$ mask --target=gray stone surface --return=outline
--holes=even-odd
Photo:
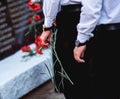
[[[52,80],[48,80],[48,81],[38,87],[30,92],[24,96],[19,99],[65,99],[65,97],[63,93],[56,93],[54,90],[54,84],[50,81]]]
[[[32,57],[28,57],[25,59],[24,59],[21,57],[25,54],[20,51],[17,52],[11,56],[8,56],[10,57],[3,59],[5,60],[0,61],[0,99],[17,99],[28,93],[35,88],[39,86],[45,82],[53,76],[53,66],[51,54],[51,49],[47,49],[43,50],[43,55],[37,55]],[[46,67],[47,65],[48,67]],[[49,71],[48,70],[49,67]]]
[[[45,99],[65,99],[65,97],[63,93],[54,93],[52,94],[48,97]],[[41,99],[42,99],[42,98],[41,97]]]

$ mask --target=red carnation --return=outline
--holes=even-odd
[[[41,9],[41,5],[37,3],[34,3],[30,1],[28,3],[29,8],[34,11],[36,11],[40,9]]]
[[[32,21],[32,18],[28,18],[28,22],[32,23],[33,19]]]
[[[41,41],[40,35],[38,35],[35,40],[35,42],[34,42],[37,47],[47,48],[45,47],[48,47],[42,44],[42,39]]]
[[[34,42],[36,46],[41,46],[42,44],[42,40],[40,39],[40,35],[38,35],[35,40],[35,42]]]
[[[21,48],[22,52],[31,52],[32,51],[30,47],[31,46],[24,46]]]
[[[36,47],[36,52],[39,54],[43,54],[42,51],[42,47]]]
[[[34,19],[35,21],[39,21],[41,19],[40,15],[34,15]]]

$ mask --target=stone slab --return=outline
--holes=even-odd
[[[53,68],[52,57],[51,50],[50,48],[42,50],[44,51],[42,55],[38,55],[31,57],[26,58],[28,59],[23,59],[22,57],[24,54],[21,50],[10,56],[1,61],[0,62],[0,99],[17,99],[28,93],[35,88],[39,86],[48,80],[53,76]],[[49,68],[50,72],[49,74],[48,68]],[[48,67],[46,67],[47,65]]]

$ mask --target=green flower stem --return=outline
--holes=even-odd
[[[54,77],[52,77],[52,75],[48,66],[47,65],[46,63],[45,65],[50,75],[50,77],[53,79],[51,79],[53,83],[55,86],[54,86],[57,92],[59,92],[59,90],[56,85]]]
[[[74,84],[71,79],[70,79],[68,75],[64,69],[60,60],[55,49],[56,40],[57,30],[57,28],[54,33],[54,35],[53,42],[54,40],[53,44],[53,48],[52,46],[54,53],[54,54],[56,57],[56,58],[58,61],[60,65],[62,74],[64,73],[65,77],[69,80],[72,85]],[[63,78],[62,79],[63,81]]]
[[[61,67],[61,69],[62,73],[66,73],[64,74],[66,77],[71,83],[73,86],[73,84],[72,80],[71,80],[66,72],[63,67],[60,60],[59,59],[57,54],[55,50],[56,49],[53,49],[56,57]]]

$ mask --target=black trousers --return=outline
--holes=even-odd
[[[67,99],[92,99],[88,97],[91,91],[92,93],[91,89],[94,84],[91,79],[92,75],[91,68],[89,65],[89,62],[82,64],[77,63],[74,59],[73,54],[73,50],[75,45],[75,41],[77,36],[77,30],[76,25],[78,24],[80,17],[80,10],[78,11],[67,12],[63,10],[60,12],[59,12],[56,19],[58,31],[57,36],[56,46],[56,50],[64,68],[68,75],[71,79],[73,81],[74,85],[71,84],[68,80],[64,80],[64,89],[62,89],[62,92],[65,94],[66,98]],[[86,61],[90,61],[89,58],[90,55],[89,55],[86,57]],[[55,66],[55,67],[57,70],[59,66]],[[59,79],[60,78],[58,77],[55,78],[58,79]],[[58,84],[59,82],[59,80],[58,80]],[[88,51],[87,53],[89,53]]]
[[[101,96],[107,96],[111,97],[108,99],[120,99],[118,98],[120,95],[120,79],[119,81],[120,75],[120,44],[120,29],[115,30],[111,30],[99,29],[95,31],[95,35],[94,44],[95,44],[94,48],[94,52],[93,65],[95,69],[95,85],[96,95]],[[104,98],[107,99],[109,98]],[[103,97],[102,99],[104,99]]]
[[[61,92],[65,93],[66,99],[119,99],[119,95],[120,83],[119,79],[120,75],[119,67],[120,65],[120,57],[119,59],[120,53],[120,49],[119,45],[120,39],[120,30],[100,30],[94,31],[95,37],[91,38],[87,46],[87,51],[86,49],[85,57],[86,63],[82,64],[77,63],[74,59],[73,54],[74,44],[76,39],[77,33],[76,25],[78,24],[80,16],[80,11],[77,11],[67,12],[63,10],[59,12],[56,19],[58,31],[57,36],[56,46],[56,50],[64,68],[68,75],[71,79],[73,81],[74,85],[70,85],[72,84],[67,80],[64,81],[64,89],[61,89]],[[56,77],[58,81],[57,83],[59,84],[59,77]],[[56,69],[60,68],[58,67],[60,66],[55,66]]]

